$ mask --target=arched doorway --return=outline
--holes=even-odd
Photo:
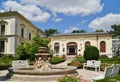
[[[77,43],[73,42],[69,42],[68,44],[67,42],[67,55],[77,55]]]
[[[105,41],[101,41],[100,44],[100,52],[106,52],[106,45]]]

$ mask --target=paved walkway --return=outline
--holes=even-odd
[[[101,72],[97,72],[83,69],[79,69],[76,71],[80,74],[79,75],[78,77],[83,79],[85,80],[89,80],[91,82],[93,81],[91,80],[93,76],[93,74],[98,73],[103,73]],[[7,70],[2,70],[4,71],[0,71],[0,82],[24,82],[20,80],[16,80],[14,81],[15,80],[11,81],[6,80],[6,78],[5,77],[8,72]],[[27,82],[34,82],[34,81],[24,81]],[[47,81],[39,81],[42,82],[49,82]],[[58,82],[56,81],[48,81],[51,82]],[[36,80],[35,82],[38,82]]]

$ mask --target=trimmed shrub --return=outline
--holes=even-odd
[[[85,46],[84,56],[85,60],[98,60],[99,58],[99,51],[97,47],[93,46],[87,46],[86,48]]]
[[[101,54],[100,59],[109,59],[107,55],[102,55]]]
[[[65,61],[66,60],[64,56],[55,56],[51,57],[49,62],[52,64],[57,64]]]

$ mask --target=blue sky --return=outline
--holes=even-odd
[[[102,29],[106,31],[108,31],[111,29],[111,25],[118,24],[120,24],[120,0],[1,0],[0,3],[0,8],[1,12],[7,12],[11,7],[11,10],[16,11],[17,11],[23,15],[28,19],[36,26],[42,30],[48,29],[51,28],[56,29],[61,33],[71,33],[72,30],[85,30],[88,32],[93,32],[98,29]]]

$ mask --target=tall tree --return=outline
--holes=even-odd
[[[73,30],[72,33],[86,33],[86,31],[84,30]]]
[[[112,25],[111,28],[113,30],[110,30],[110,33],[112,33],[114,38],[120,38],[120,25]]]
[[[98,29],[94,32],[104,32],[104,30],[102,29]]]
[[[36,36],[32,38],[32,41],[28,42],[27,42],[23,44],[18,45],[16,51],[16,57],[19,59],[24,59],[22,60],[29,59],[34,60],[35,56],[34,54],[38,52],[38,47],[46,47],[47,48],[47,52],[51,53],[50,52],[50,50],[49,52],[50,48],[49,45],[48,45],[50,41],[49,38],[40,38],[38,34],[36,34]]]
[[[51,29],[45,29],[45,34],[47,37],[52,35],[55,34],[60,34],[60,33],[57,29],[53,29],[49,28]]]

